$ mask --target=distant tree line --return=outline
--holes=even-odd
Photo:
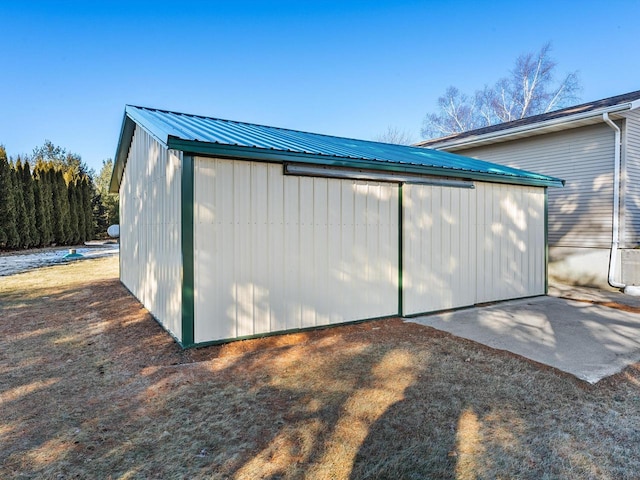
[[[97,186],[94,182],[94,175],[77,154],[72,154],[48,141],[43,146],[35,149],[32,156],[19,156],[14,160],[9,158],[4,147],[0,145],[0,249],[18,249],[58,245],[76,245],[95,238],[96,234],[102,236],[111,223],[117,223],[117,197],[108,193],[108,184]],[[105,172],[112,164],[104,161],[101,177],[108,176]]]

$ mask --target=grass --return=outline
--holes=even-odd
[[[640,365],[633,365],[620,374],[593,386],[527,360],[396,319],[241,342],[183,352],[117,281],[117,258],[103,258],[43,269],[0,279],[0,478],[101,478],[358,479],[362,478],[399,479],[633,479],[640,470]]]

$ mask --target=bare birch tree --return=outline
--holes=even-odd
[[[470,97],[452,86],[447,89],[444,95],[438,98],[438,112],[426,114],[421,132],[424,138],[431,138],[443,136],[545,113],[573,104],[578,100],[578,94],[581,88],[577,72],[568,73],[556,84],[555,75],[557,64],[551,57],[551,44],[547,43],[537,52],[520,55],[516,60],[513,70],[509,71],[509,76],[500,79],[491,87],[487,85]]]

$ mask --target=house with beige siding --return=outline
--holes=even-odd
[[[577,284],[604,286],[608,284],[617,288],[640,283],[640,228],[640,90],[630,93],[583,104],[544,114],[449,136],[420,142],[418,146],[433,148],[563,178],[566,182],[565,189],[549,189],[549,217],[550,275],[562,280]]]
[[[501,300],[546,294],[546,203],[548,187],[563,187],[559,179],[433,150],[323,135],[127,105],[117,149],[110,189],[120,195],[120,280],[182,346],[187,347],[390,316],[407,316]]]

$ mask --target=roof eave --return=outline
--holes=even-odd
[[[450,151],[455,151],[460,148],[466,148],[507,141],[513,138],[523,138],[543,134],[549,131],[557,131],[576,127],[581,125],[570,125],[578,122],[592,119],[593,123],[597,123],[604,113],[616,113],[631,110],[640,107],[640,101],[635,101],[626,104],[610,106],[590,111],[531,124],[524,125],[479,135],[466,137],[459,139],[444,140],[440,142],[429,142],[417,143],[418,146],[445,150]]]
[[[109,193],[118,193],[126,163],[135,128],[135,123],[128,115],[125,110],[124,117],[122,123],[121,130],[115,155],[114,154],[113,168],[109,188]]]
[[[146,121],[139,111],[141,107],[137,107],[130,105],[126,105],[121,131],[116,151],[109,189],[109,193],[118,193],[133,136],[135,129],[135,125],[140,125],[156,140],[163,146],[167,146],[167,134],[163,129]]]
[[[169,136],[167,140],[167,147],[190,154],[224,158],[243,159],[284,163],[293,162],[318,165],[379,170],[388,172],[403,173],[409,173],[466,179],[498,183],[513,184],[546,187],[564,187],[564,181],[553,177],[535,178],[506,175],[440,167],[411,164],[404,164],[358,158],[352,158],[302,153],[269,149],[195,141]]]

